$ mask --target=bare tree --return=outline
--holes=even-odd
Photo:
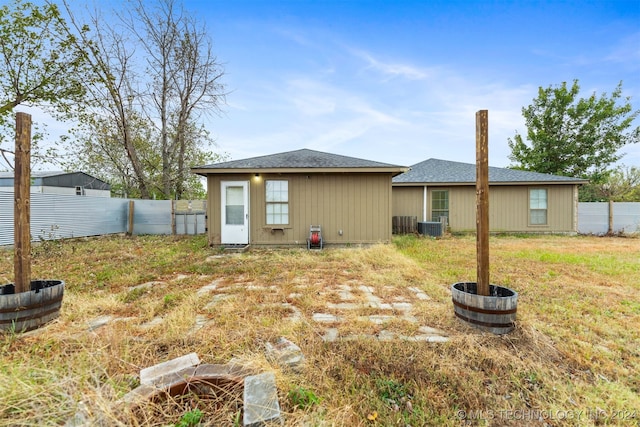
[[[134,47],[121,30],[106,24],[97,12],[91,18],[91,27],[95,29],[93,35],[86,31],[88,26],[77,21],[67,1],[63,1],[72,25],[80,36],[78,40],[79,47],[85,49],[91,68],[91,78],[85,79],[85,86],[88,96],[86,100],[88,108],[80,114],[79,120],[85,127],[84,131],[101,135],[105,138],[97,141],[91,136],[79,139],[85,142],[77,149],[82,149],[82,145],[97,142],[113,150],[118,146],[113,144],[114,139],[126,154],[142,198],[149,198],[149,191],[145,171],[136,148],[131,124],[133,108],[133,101],[135,97],[136,73],[134,61]],[[110,132],[102,132],[107,128],[115,128],[115,135]],[[118,155],[112,152],[111,156]]]
[[[212,52],[212,45],[203,26],[177,6],[174,0],[162,0],[152,3],[135,0],[135,7],[128,11],[117,13],[116,25],[110,25],[94,11],[90,21],[95,33],[81,37],[81,43],[88,50],[94,77],[86,80],[91,99],[91,107],[80,118],[86,129],[81,146],[87,153],[103,152],[101,156],[81,156],[79,161],[102,161],[114,163],[107,169],[119,171],[118,181],[128,188],[126,174],[132,172],[142,198],[156,197],[163,198],[182,197],[189,179],[190,160],[215,159],[205,148],[212,142],[199,123],[202,115],[211,112],[218,112],[225,96],[224,86],[219,82],[224,73]],[[106,155],[106,151],[123,150],[131,166],[116,165],[115,159],[121,160],[123,156],[116,154]],[[78,34],[84,27],[74,17],[69,4],[65,3],[66,9]],[[103,144],[102,149],[90,148],[90,144]],[[97,138],[90,133],[98,133],[101,137]],[[151,140],[143,141],[142,136]]]
[[[148,59],[148,75],[153,76],[148,88],[156,111],[150,113],[151,118],[156,116],[160,125],[162,161],[162,186],[165,197],[182,197],[187,176],[187,156],[189,150],[197,150],[197,140],[189,140],[197,135],[188,128],[198,121],[200,113],[218,112],[225,96],[224,87],[220,82],[223,72],[221,66],[212,52],[212,45],[204,26],[200,26],[196,20],[177,7],[175,0],[159,0],[157,7],[151,11],[147,3],[138,0],[135,17],[142,22],[142,30],[136,30],[136,21],[132,21],[131,29],[135,31]]]

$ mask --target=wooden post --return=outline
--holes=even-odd
[[[172,236],[177,234],[176,223],[176,212],[177,206],[176,208],[177,201],[172,199],[171,202],[171,232]]]
[[[613,200],[609,200],[608,205],[608,228],[607,235],[611,236],[614,232],[614,204]]]
[[[488,110],[481,110],[476,113],[476,190],[477,212],[476,216],[477,232],[477,295],[488,296],[490,288],[489,273],[489,195],[488,158]]]
[[[131,236],[133,235],[134,225],[134,201],[130,199],[128,206],[128,228],[127,235]]]
[[[15,160],[14,179],[14,270],[15,293],[21,293],[30,291],[31,273],[30,265],[31,261],[30,208],[30,156],[31,134],[31,116],[25,113],[17,112],[16,118]]]

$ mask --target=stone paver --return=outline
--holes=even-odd
[[[246,377],[244,381],[244,389],[243,422],[243,426],[248,427],[257,427],[262,426],[270,421],[278,420],[281,416],[280,408],[277,395],[277,391],[275,381],[275,376],[273,372],[267,372],[265,373]]]
[[[345,303],[327,303],[327,308],[341,310],[354,310],[362,307],[364,305],[356,303],[347,302]]]
[[[88,323],[88,329],[89,331],[93,331],[100,328],[104,326],[110,322],[114,319],[114,317],[110,315],[103,315],[105,316],[100,316],[92,320]]]
[[[222,281],[222,279],[217,279],[209,284],[202,287],[197,291],[197,296],[201,296],[205,295],[209,293],[213,290],[215,290]]]
[[[155,317],[149,321],[139,326],[143,329],[150,329],[154,327],[162,324],[164,320],[161,316],[157,316]]]
[[[221,301],[228,299],[233,298],[233,295],[225,294],[218,294],[213,297],[213,298],[209,303],[204,306],[204,309],[208,310],[214,307]]]
[[[152,289],[150,288],[158,287],[156,288],[164,287],[168,284],[167,283],[162,281],[150,281],[152,282],[148,282],[131,287],[128,288],[128,291],[143,290]]]
[[[193,334],[204,327],[206,325],[210,323],[213,323],[213,320],[208,319],[206,316],[198,314],[196,316],[194,325],[191,328],[187,334],[189,335]]]
[[[140,383],[143,385],[148,385],[153,384],[159,378],[182,370],[190,367],[194,367],[201,363],[197,353],[189,353],[189,354],[143,369],[140,372]]]
[[[337,328],[327,328],[326,330],[325,328],[325,333],[322,337],[322,339],[326,342],[332,342],[337,341],[337,340],[339,336],[339,332]]]
[[[290,310],[292,314],[286,318],[289,320],[294,321],[299,321],[303,319],[303,315],[301,311],[294,305],[290,303],[282,303],[281,306],[286,308]]]
[[[431,299],[425,292],[418,288],[414,287],[409,287],[408,290],[412,291],[419,300],[429,300]]]
[[[322,313],[314,313],[312,316],[312,320],[319,323],[337,323],[342,321],[342,318],[332,314]]]
[[[274,343],[268,342],[265,344],[267,357],[271,358],[279,365],[297,372],[301,370],[305,362],[305,358],[300,347],[283,337],[279,337]]]
[[[344,301],[351,301],[356,299],[356,298],[352,292],[352,288],[348,285],[339,285],[338,288],[340,298]]]

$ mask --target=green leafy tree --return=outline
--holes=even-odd
[[[63,119],[70,116],[74,106],[81,102],[85,92],[81,81],[85,71],[85,56],[82,50],[77,49],[75,36],[71,35],[58,7],[54,4],[48,3],[41,5],[16,0],[0,7],[0,151],[5,161],[10,165],[11,150],[3,147],[8,135],[12,135],[14,109],[19,106],[37,106]],[[42,135],[35,134],[32,157],[39,158],[37,142]],[[79,28],[81,33],[87,32],[87,28]],[[49,157],[55,153],[49,152]]]
[[[510,160],[516,163],[513,168],[544,173],[585,178],[594,183],[599,183],[606,179],[609,166],[623,157],[619,150],[626,145],[640,142],[640,126],[634,127],[634,120],[640,115],[640,110],[633,110],[629,97],[622,97],[622,82],[617,86],[610,96],[604,94],[599,97],[594,93],[587,98],[578,98],[580,87],[576,79],[570,87],[564,81],[560,86],[544,88],[540,87],[538,93],[532,104],[522,109],[527,129],[526,141],[518,132],[508,143],[511,150]]]

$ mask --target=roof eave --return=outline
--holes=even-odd
[[[391,173],[395,176],[410,170],[406,167],[401,167],[369,167],[335,168],[319,167],[321,168],[192,168],[191,172],[204,176],[216,174],[235,174],[276,173],[280,174],[289,173],[293,174],[326,173]]]
[[[570,181],[489,181],[490,185],[508,186],[521,185],[580,185],[587,184],[589,180],[574,180]],[[475,181],[469,181],[467,182],[393,182],[392,185],[397,186],[464,186],[475,185]]]

